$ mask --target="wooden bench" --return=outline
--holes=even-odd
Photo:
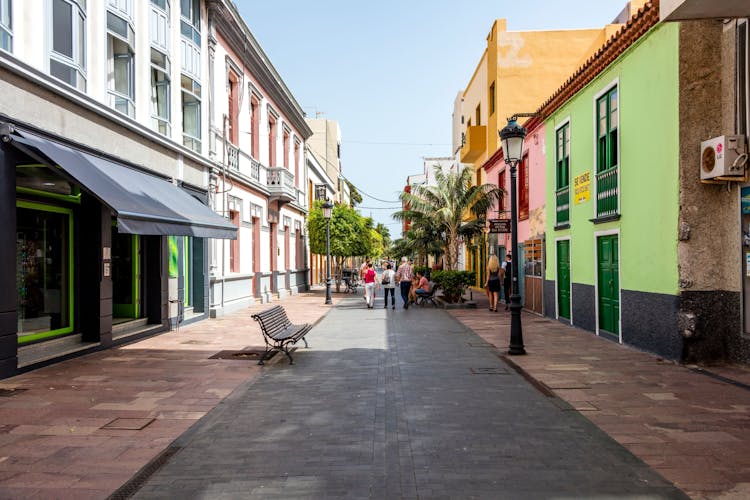
[[[266,345],[266,349],[258,364],[263,365],[270,352],[277,351],[283,352],[288,356],[291,365],[293,361],[290,351],[290,346],[296,344],[300,339],[304,341],[305,347],[309,347],[304,336],[312,329],[312,325],[306,324],[295,325],[290,322],[283,307],[278,305],[252,315],[253,319],[259,322]]]

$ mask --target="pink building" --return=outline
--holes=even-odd
[[[522,252],[525,276],[520,282],[521,292],[525,308],[542,314],[543,294],[542,290],[543,278],[543,245],[545,226],[545,139],[543,122],[536,117],[526,122],[527,134],[524,144],[523,158],[517,169],[518,239]],[[495,183],[507,193],[498,205],[488,215],[488,219],[510,219],[511,214],[510,191],[510,168],[505,162],[502,149],[498,149],[483,165],[487,183]],[[490,233],[488,237],[489,253],[498,255],[502,262],[511,250],[511,233]]]

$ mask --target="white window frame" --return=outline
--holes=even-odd
[[[190,146],[186,146],[194,151],[201,152],[202,148],[202,100],[201,95],[196,93],[190,89],[186,89],[181,83],[181,106],[183,117],[182,129],[183,145],[187,139],[191,144]],[[184,125],[185,109],[185,95],[195,98],[195,102],[189,104],[190,106],[197,105],[199,109],[198,114],[198,120],[197,135],[193,135],[186,133]],[[200,83],[192,78],[188,75],[183,75],[183,78],[188,78],[195,84],[200,85]]]
[[[568,175],[567,184],[569,191],[568,212],[569,214],[567,224],[571,223],[572,216],[573,196],[574,193],[570,193],[572,175],[572,171],[570,157],[571,157],[570,150],[571,134],[572,128],[570,114],[555,126],[554,133],[554,158],[555,180],[554,190],[555,194],[555,220],[554,225],[558,226],[557,213],[557,204],[558,164],[560,159],[558,153],[558,134],[561,129],[568,126],[567,144],[562,145],[568,148],[568,162],[567,169]]]
[[[77,71],[80,79],[73,87],[85,92],[87,83],[86,66],[86,60],[88,53],[86,45],[87,17],[86,4],[86,0],[47,0],[47,4],[49,15],[47,16],[48,24],[47,30],[48,34],[47,53],[47,68],[48,72],[52,77],[51,65],[53,61],[64,65]],[[53,5],[55,1],[59,1],[70,5],[71,9],[71,31],[72,57],[56,52],[53,47],[54,30],[53,9]],[[79,31],[77,26],[80,18],[83,22],[83,29]],[[59,80],[67,85],[71,84],[64,80]],[[79,88],[78,82],[82,84]]]
[[[168,137],[171,137],[171,93],[172,89],[170,73],[170,66],[168,56],[155,48],[151,47],[152,53],[156,51],[162,54],[165,58],[166,65],[163,67],[158,64],[151,61],[149,75],[149,82],[151,93],[149,98],[150,104],[150,110],[152,121],[152,128],[158,132]],[[157,101],[155,96],[156,90],[160,87],[166,87],[166,116],[159,115]],[[153,75],[155,71],[164,75],[165,79],[160,82],[154,82]]]
[[[13,0],[0,0],[0,35],[7,37],[8,43],[7,48],[0,44],[0,50],[4,50],[13,53]],[[8,13],[8,18],[6,22],[3,22],[1,13],[7,9]]]
[[[592,104],[593,110],[593,137],[592,172],[593,178],[592,189],[592,202],[593,219],[598,219],[598,213],[596,196],[598,192],[597,170],[598,152],[598,137],[597,133],[598,121],[598,109],[597,104],[599,99],[616,87],[618,96],[617,131],[617,157],[618,179],[618,199],[617,214],[622,215],[621,207],[622,197],[621,187],[622,167],[621,158],[622,146],[622,131],[620,125],[620,121],[622,109],[622,90],[619,80],[619,76],[612,81],[602,87],[600,91],[594,95]]]

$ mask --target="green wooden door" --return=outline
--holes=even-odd
[[[613,335],[619,337],[619,258],[618,235],[601,236],[597,240],[598,274],[598,298],[599,326],[600,332]]]
[[[570,240],[561,240],[557,242],[557,278],[558,292],[557,296],[558,310],[558,316],[561,318],[571,319],[570,309],[571,305],[570,298]]]

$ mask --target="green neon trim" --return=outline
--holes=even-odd
[[[16,192],[22,194],[31,195],[35,195],[56,200],[79,204],[81,203],[81,197],[80,192],[75,195],[66,195],[48,192],[25,187],[16,186]]]
[[[68,262],[68,291],[69,313],[69,326],[64,328],[19,337],[18,343],[23,344],[37,340],[55,337],[74,332],[75,314],[74,304],[75,300],[74,291],[74,262],[73,251],[74,221],[72,209],[38,203],[22,200],[16,200],[16,207],[65,214],[68,216],[69,229]]]
[[[132,294],[134,303],[133,304],[133,317],[137,319],[140,315],[140,298],[139,294],[140,288],[140,264],[139,259],[140,239],[140,235],[132,235],[133,245],[132,250],[134,255],[133,262],[133,287]]]
[[[191,303],[190,298],[190,275],[189,271],[190,267],[190,245],[189,245],[191,238],[187,236],[184,236],[183,246],[184,252],[183,264],[184,284],[184,298],[185,296],[184,304],[187,308]]]

